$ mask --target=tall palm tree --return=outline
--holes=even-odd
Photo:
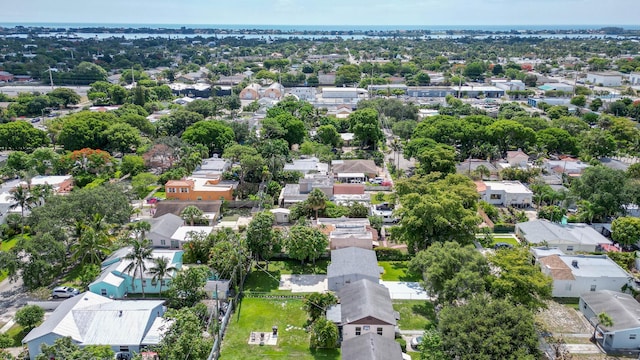
[[[130,224],[129,228],[131,232],[135,237],[136,239],[140,241],[146,238],[146,233],[151,230],[150,229],[151,226],[149,222],[144,221],[141,221]]]
[[[307,199],[307,202],[311,208],[315,211],[315,215],[316,221],[318,218],[318,211],[326,207],[327,196],[318,188],[314,188],[309,195]]]
[[[109,239],[107,233],[102,231],[98,231],[90,226],[84,226],[78,239],[78,241],[71,246],[72,254],[73,252],[72,258],[75,260],[79,260],[83,264],[89,263],[90,264],[99,264],[104,259],[104,255],[109,251]]]
[[[13,209],[20,207],[21,209],[22,227],[21,232],[24,232],[24,213],[25,209],[30,210],[37,201],[37,199],[33,196],[28,188],[19,185],[10,192],[9,200],[14,203],[8,208]]]
[[[482,180],[483,180],[490,177],[490,170],[484,165],[480,165],[475,169],[476,173],[480,175],[481,179]]]
[[[133,273],[133,280],[138,275],[141,281],[141,289],[143,298],[145,297],[144,288],[144,274],[147,269],[145,263],[145,261],[152,258],[152,250],[150,241],[147,239],[141,238],[143,239],[131,239],[129,242],[131,249],[129,253],[123,258],[131,261],[124,270],[128,273]]]
[[[53,191],[54,189],[52,185],[48,184],[45,184],[41,185],[36,185],[32,188],[32,192],[35,199],[39,206],[40,205],[44,205],[45,202],[53,195]]]
[[[152,280],[152,284],[157,284],[160,280],[160,289],[159,293],[161,297],[163,283],[164,279],[170,275],[174,272],[178,270],[175,266],[171,266],[170,259],[166,257],[153,258],[154,267],[153,265],[149,270],[149,273],[153,275]]]
[[[184,208],[181,213],[181,216],[184,221],[189,223],[192,227],[196,221],[200,221],[202,219],[203,213],[198,207],[191,205]]]

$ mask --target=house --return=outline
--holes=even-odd
[[[328,267],[327,273],[328,287],[329,291],[337,291],[348,284],[364,279],[377,283],[379,279],[381,271],[377,263],[377,259],[375,251],[354,247],[331,250],[331,262]]]
[[[220,176],[231,168],[231,160],[221,158],[217,156],[212,157],[207,159],[203,159],[201,163],[192,174],[191,177],[195,177],[214,178]]]
[[[293,163],[285,163],[283,171],[296,171],[300,172],[304,175],[312,173],[315,174],[322,174],[326,175],[328,173],[328,169],[329,165],[326,163],[322,163],[319,159],[315,157],[303,159],[296,159],[291,162]]]
[[[479,191],[481,199],[493,205],[522,207],[521,208],[531,207],[532,202],[533,192],[519,181],[484,181],[485,191]]]
[[[640,72],[631,72],[633,73],[629,74],[629,82],[631,86],[640,86]]]
[[[611,245],[611,241],[587,224],[581,223],[575,223],[563,224],[553,223],[547,220],[541,219],[516,224],[515,229],[516,235],[522,240],[533,246],[543,246],[556,247],[567,254],[571,254],[575,252],[595,252],[599,250],[602,244]]]
[[[180,244],[171,241],[171,237],[176,231],[180,227],[184,224],[184,220],[180,216],[168,213],[156,218],[151,219],[150,223],[151,225],[150,230],[147,234],[147,238],[151,241],[154,248],[167,248],[178,249]]]
[[[308,197],[309,193],[314,189],[319,189],[329,198],[331,198],[333,194],[333,181],[328,175],[313,174],[315,175],[308,175],[304,178],[299,179],[298,184],[286,184],[284,188],[281,191],[279,198],[279,203],[281,207],[289,207],[297,203],[305,201]]]
[[[529,159],[529,155],[523,152],[523,151],[519,149],[516,151],[507,151],[506,162],[512,167],[517,167],[526,168],[528,164],[527,164]]]
[[[291,210],[283,208],[275,208],[270,210],[270,211],[273,215],[274,213],[275,221],[278,224],[282,224],[289,223],[290,221],[290,214]]]
[[[624,285],[632,286],[632,276],[624,270],[612,260],[605,255],[551,255],[540,259],[541,271],[553,279],[553,284],[552,297],[577,297],[586,292],[600,290],[606,290],[621,291]]]
[[[545,97],[540,98],[530,97],[527,100],[528,105],[534,108],[538,108],[541,103],[544,103],[553,106],[566,106],[570,105],[571,97],[561,97],[557,98]]]
[[[221,201],[189,201],[167,200],[165,201],[157,202],[152,210],[155,219],[159,218],[167,214],[171,214],[179,216],[186,207],[190,206],[194,206],[200,209],[203,213],[203,218],[208,219],[210,225],[213,224],[220,214]]]
[[[592,84],[598,85],[606,87],[618,87],[622,85],[622,74],[617,72],[589,72],[586,76],[586,81]]]
[[[341,347],[341,357],[345,360],[403,360],[402,350],[399,343],[394,340],[372,333],[367,333],[367,334],[355,337],[342,342]]]
[[[141,293],[143,285],[145,294],[157,294],[168,289],[170,281],[178,270],[182,269],[182,261],[183,251],[179,250],[157,249],[153,250],[151,258],[144,261],[145,269],[141,279],[138,269],[128,269],[134,261],[125,257],[131,252],[131,247],[125,247],[116,251],[101,263],[101,275],[93,282],[89,286],[89,291],[95,294],[111,298],[124,298],[127,294],[134,293]],[[161,258],[163,257],[169,260],[170,267],[177,268],[161,281],[152,282],[153,275],[149,271],[154,265],[153,259]]]
[[[559,83],[545,83],[542,85],[538,87],[538,89],[546,92],[547,91],[559,91],[567,93],[572,93],[574,89],[572,85],[561,83],[557,82]]]
[[[279,83],[276,82],[272,84],[264,91],[263,96],[272,99],[278,100],[282,99],[285,93],[285,89],[284,86]]]
[[[357,88],[337,87],[323,87],[322,90],[322,98],[327,99],[356,99],[365,97],[369,94],[366,89]]]
[[[450,89],[454,92],[453,94],[454,96],[464,98],[462,97],[476,98],[480,97],[489,98],[499,98],[505,96],[505,90],[494,86],[487,86],[482,85],[478,86],[451,86]]]
[[[393,340],[395,337],[395,329],[398,318],[398,314],[393,309],[389,291],[386,287],[368,279],[362,279],[342,287],[338,292],[338,297],[340,300],[340,328],[343,341],[347,341],[356,337],[372,333],[379,335],[387,339]]]
[[[10,82],[14,81],[14,75],[8,72],[4,71],[0,71],[0,82]]]
[[[343,146],[347,147],[351,146],[351,145],[355,138],[355,134],[353,133],[340,133],[340,136],[343,143]],[[335,116],[338,117],[339,114]]]
[[[498,170],[490,161],[479,159],[466,159],[466,160],[456,165],[456,172],[459,174],[469,174],[477,172],[479,167],[484,166],[489,172],[489,177],[498,177]]]
[[[28,333],[22,341],[29,349],[29,359],[34,360],[41,352],[41,344],[52,346],[56,339],[67,337],[71,337],[73,342],[81,347],[93,345],[107,345],[115,352],[138,353],[148,346],[158,345],[161,336],[149,336],[153,334],[163,334],[168,329],[168,325],[161,317],[165,312],[162,300],[113,300],[90,292],[86,292],[62,302],[48,318],[39,326]]]
[[[378,168],[373,160],[368,160],[356,159],[354,160],[333,160],[331,164],[331,171],[335,177],[339,174],[364,174],[365,177],[372,178],[378,176]]]
[[[298,99],[300,100],[311,101],[315,100],[316,96],[316,89],[312,87],[296,87],[288,90],[288,95],[290,95],[294,96]]]
[[[166,198],[169,200],[208,201],[214,201],[223,199],[229,201],[233,200],[234,185],[221,182],[220,176],[212,178],[198,178],[194,177],[181,180],[169,180],[165,185]]]
[[[605,351],[637,350],[640,346],[640,303],[632,296],[628,294],[609,290],[601,290],[597,291],[583,293],[580,297],[579,304],[580,310],[591,324],[596,327],[596,338]],[[607,326],[601,324],[597,316],[602,313],[605,313],[611,318],[613,325]]]
[[[365,226],[355,228],[336,228],[332,231],[329,234],[330,249],[333,250],[354,247],[369,250],[371,250],[377,238],[377,231],[369,229]]]
[[[214,228],[213,226],[180,226],[171,236],[171,246],[174,247],[176,246],[181,249],[185,243],[191,240],[194,235],[201,235],[206,237],[213,232]]]
[[[239,96],[241,100],[258,100],[260,97],[261,87],[259,84],[253,83],[248,85],[240,92]]]
[[[448,95],[453,95],[457,92],[449,87],[426,86],[424,87],[408,87],[407,92],[408,97],[420,98],[444,98]]]
[[[531,247],[530,249],[530,253],[534,256],[535,264],[539,264],[540,260],[546,257],[553,255],[565,255],[565,253],[561,250],[557,248],[554,248],[546,246],[542,246],[538,247]]]
[[[371,196],[369,193],[355,194],[347,194],[349,193],[338,194],[334,193],[334,195],[329,199],[333,202],[338,205],[345,206],[349,206],[355,204],[359,204],[369,208],[371,201]],[[357,184],[334,184],[334,192],[336,187],[336,186],[343,185],[359,185]]]
[[[566,157],[559,160],[546,160],[544,164],[547,172],[551,173],[566,174],[575,177],[580,176],[585,169],[591,165],[570,157]]]
[[[492,85],[503,90],[508,91],[524,91],[525,89],[525,84],[520,80],[498,79],[493,79],[490,81],[491,85]]]
[[[173,95],[180,97],[195,98],[207,98],[211,97],[212,93],[212,89],[211,85],[198,83],[196,84],[174,83],[167,85],[171,88]]]
[[[371,94],[375,94],[379,92],[385,92],[389,94],[393,94],[392,93],[397,90],[404,92],[402,93],[406,93],[408,89],[407,85],[403,84],[382,84],[380,85],[369,85],[368,84],[367,89]]]
[[[326,73],[322,72],[319,72],[318,75],[319,84],[322,85],[334,85],[336,80],[336,76],[335,72]]]
[[[32,178],[29,183],[29,186],[42,186],[47,185],[51,186],[56,194],[65,194],[70,192],[73,188],[73,178],[71,175],[55,176],[45,176],[39,175]],[[19,183],[23,186],[27,186],[26,182]]]

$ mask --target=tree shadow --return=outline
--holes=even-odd
[[[326,274],[328,264],[328,260],[316,260],[315,264],[311,262],[306,262],[303,264],[298,261],[283,261],[283,268],[292,274],[302,275],[303,274]]]
[[[337,349],[317,349],[311,348],[310,352],[314,359],[331,360],[339,360],[340,358],[340,351]]]
[[[428,319],[430,320],[428,321],[434,322],[436,318],[436,315],[435,308],[431,302],[426,301],[418,304],[414,304],[411,308],[411,309],[414,314],[422,316]]]
[[[421,280],[420,274],[416,274],[410,271],[409,267],[407,262],[393,262],[391,265],[393,269],[400,272],[401,271],[403,275],[402,275],[397,278],[401,281],[410,282],[417,282]]]
[[[280,270],[272,271],[267,272],[263,270],[253,270],[247,277],[244,284],[244,291],[253,292],[270,292],[278,289],[280,283],[279,281],[281,274]]]

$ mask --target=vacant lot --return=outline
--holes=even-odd
[[[313,351],[309,348],[310,335],[304,329],[307,319],[307,313],[302,309],[303,304],[301,300],[293,300],[244,298],[231,319],[222,344],[221,359],[228,360],[243,359],[247,360],[280,359],[308,360],[317,359],[336,360],[340,359],[339,349],[328,350],[324,349]],[[278,342],[276,346],[247,345],[252,331],[270,331],[273,325],[278,326]]]
[[[244,291],[251,292],[269,292],[275,294],[290,294],[291,290],[278,290],[282,274],[326,274],[328,261],[324,260],[319,260],[315,265],[311,264],[302,265],[299,261],[278,261],[270,262],[268,268],[262,263],[254,265],[251,274],[248,275],[244,285]]]

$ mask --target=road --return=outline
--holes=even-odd
[[[18,309],[26,304],[28,299],[28,295],[25,289],[24,290],[22,279],[20,279],[12,283],[8,278],[0,282],[0,322],[7,324],[6,329],[0,329],[5,331],[9,328],[15,314]]]
[[[11,96],[18,96],[19,93],[33,92],[37,92],[46,94],[52,90],[51,86],[41,85],[18,86],[12,85],[6,86],[0,86],[0,93],[5,94]],[[68,88],[73,90],[82,97],[86,97],[90,86],[54,86],[53,89],[60,88]]]

